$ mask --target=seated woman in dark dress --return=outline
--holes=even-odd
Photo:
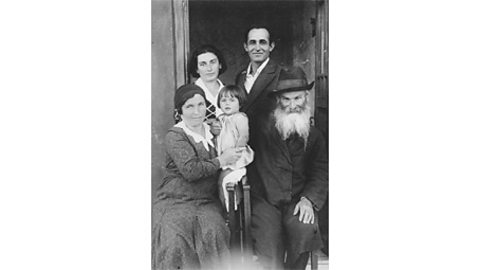
[[[217,157],[209,126],[204,121],[206,110],[205,92],[199,87],[193,84],[181,86],[175,93],[174,102],[181,121],[168,131],[165,138],[166,154],[166,173],[160,184],[154,204],[153,250],[153,269],[222,269],[222,265],[229,257],[229,241],[230,233],[226,225],[218,195],[217,182],[221,167],[236,162],[240,156],[240,152],[232,148]]]

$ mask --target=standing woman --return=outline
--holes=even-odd
[[[216,268],[221,269],[229,255],[229,231],[223,216],[223,211],[218,196],[217,183],[220,167],[236,162],[241,155],[235,149],[231,148],[217,157],[209,127],[204,121],[206,110],[205,92],[195,84],[189,84],[181,87],[175,92],[174,101],[177,112],[181,119],[175,126],[168,130],[165,138],[166,154],[166,173],[159,186],[154,204],[155,215],[152,244],[153,269],[211,269]]]
[[[217,106],[217,97],[220,90],[224,85],[218,78],[227,68],[226,63],[222,54],[216,47],[206,44],[208,45],[202,45],[193,52],[189,60],[188,67],[188,74],[195,78],[199,78],[194,83],[204,90],[207,103],[207,108],[206,119],[212,119],[221,114],[221,110]]]

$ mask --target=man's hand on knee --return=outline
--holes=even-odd
[[[308,224],[314,224],[314,212],[312,204],[307,198],[303,197],[302,197],[298,203],[296,205],[294,210],[293,215],[297,215],[298,212],[299,214],[299,221]]]

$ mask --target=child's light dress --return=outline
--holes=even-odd
[[[222,155],[223,151],[229,148],[239,147],[239,141],[245,142],[245,147],[242,151],[240,159],[234,164],[221,168],[224,170],[229,169],[233,170],[222,179],[222,186],[225,198],[226,206],[228,211],[228,198],[226,190],[226,183],[236,183],[242,179],[242,177],[246,175],[246,166],[252,162],[254,157],[254,151],[247,145],[249,133],[248,126],[248,118],[244,112],[238,112],[230,115],[222,114],[218,117],[222,125],[222,128],[217,138],[217,147],[218,155]]]

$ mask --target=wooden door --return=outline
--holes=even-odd
[[[316,17],[316,26],[317,30],[316,41],[316,66],[315,89],[316,96],[315,105],[315,125],[322,130],[326,136],[328,141],[328,119],[329,89],[328,76],[329,72],[328,57],[328,26],[329,28],[328,19],[328,0],[317,0]]]

